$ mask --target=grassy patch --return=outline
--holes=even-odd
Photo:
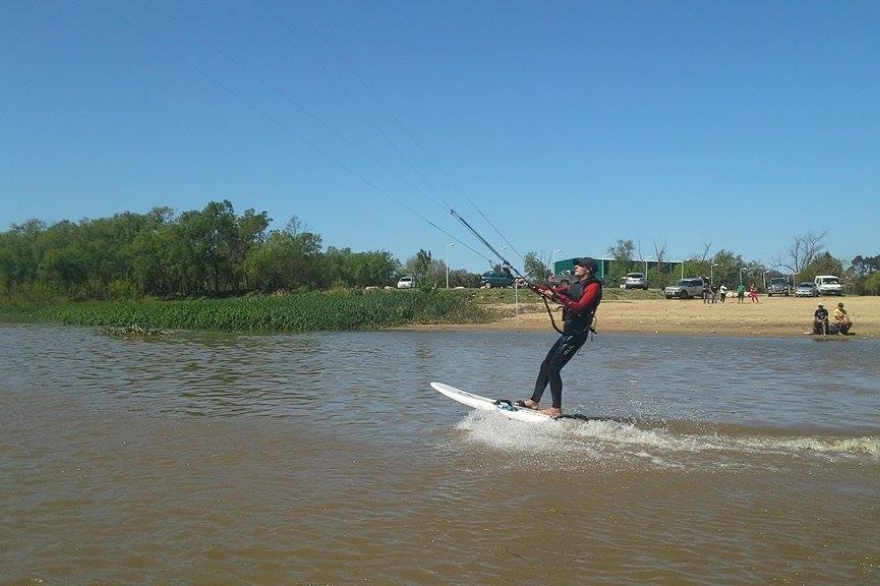
[[[365,291],[302,292],[276,296],[248,296],[235,298],[174,301],[145,300],[137,301],[77,302],[36,305],[0,304],[0,313],[9,321],[34,321],[151,330],[176,329],[281,332],[352,330],[366,330],[418,324],[445,323],[482,323],[491,319],[491,314],[470,296],[457,291],[415,291],[377,290]]]

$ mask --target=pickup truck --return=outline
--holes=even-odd
[[[566,270],[559,274],[549,275],[547,282],[554,286],[567,286],[576,280],[571,270]]]

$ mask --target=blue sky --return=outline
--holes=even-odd
[[[515,265],[522,267],[520,255],[533,251],[544,259],[606,254],[619,238],[636,240],[646,258],[661,246],[672,261],[723,249],[769,265],[784,255],[797,235],[826,231],[825,248],[841,260],[880,253],[877,234],[880,173],[880,2],[771,2],[335,1],[70,0],[65,2],[4,0],[0,5],[0,230],[36,217],[50,224],[168,206],[182,213],[227,198],[240,214],[249,208],[267,212],[279,229],[295,216],[328,245],[361,251],[388,250],[403,262],[422,248],[456,268],[483,271],[495,257],[448,212],[454,209]]]

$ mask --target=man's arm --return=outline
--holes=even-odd
[[[571,311],[576,314],[580,314],[597,299],[601,291],[599,283],[590,283],[579,300],[575,301],[570,299],[564,295],[559,298],[558,303],[562,305]]]

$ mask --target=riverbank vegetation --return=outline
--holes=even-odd
[[[420,250],[404,264],[385,251],[355,252],[347,248],[323,248],[320,235],[307,231],[294,216],[282,230],[268,230],[271,221],[266,212],[247,211],[237,215],[229,201],[211,202],[204,208],[177,214],[168,208],[155,208],[147,214],[123,213],[112,217],[74,222],[65,220],[49,226],[35,219],[0,233],[0,300],[33,302],[130,301],[145,299],[175,300],[339,290],[393,287],[401,275],[414,276],[422,288],[462,287],[476,289],[481,276],[461,270],[452,270],[426,250]],[[700,256],[675,264],[668,261],[662,247],[655,249],[652,261],[634,259],[643,257],[642,250],[632,240],[619,240],[602,263],[605,288],[612,289],[630,271],[644,271],[652,288],[658,290],[684,276],[704,276],[717,283],[759,282],[778,273],[757,262],[746,262],[733,252],[722,250],[710,257],[708,245]],[[822,250],[823,233],[797,238],[789,259],[773,262],[776,267],[788,267],[797,280],[811,280],[813,274],[840,274],[851,294],[880,294],[880,257],[856,257],[845,272],[842,262]],[[535,282],[547,279],[549,268],[532,251],[524,256],[521,271]]]
[[[0,312],[6,320],[62,323],[67,324],[157,330],[180,329],[218,330],[252,332],[286,332],[368,330],[418,324],[473,324],[488,322],[495,315],[490,307],[463,291],[417,290],[409,291],[385,290],[356,291],[300,292],[281,295],[257,295],[223,298],[207,298],[184,300],[93,301],[58,303],[7,303],[0,305]]]

